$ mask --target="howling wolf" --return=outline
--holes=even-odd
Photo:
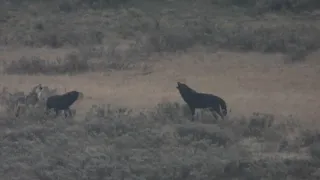
[[[220,115],[222,119],[227,115],[227,111],[226,102],[221,98],[217,96],[210,94],[201,93],[197,92],[189,87],[185,84],[178,82],[177,83],[177,87],[176,87],[179,91],[183,99],[188,105],[191,111],[192,115],[192,121],[194,120],[195,110],[196,109],[200,109],[209,108],[210,110],[217,119],[218,117],[215,113],[219,114]]]

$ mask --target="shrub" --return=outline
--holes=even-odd
[[[320,7],[319,1],[313,0],[303,0],[305,1],[297,0],[237,0],[212,0],[213,5],[214,4],[219,5],[224,7],[232,5],[242,7],[248,10],[249,11],[253,11],[260,14],[268,12],[275,12],[288,11],[296,13],[307,11],[310,11],[319,9]]]
[[[56,61],[45,60],[38,57],[34,57],[28,58],[24,56],[22,57],[18,60],[8,62],[5,66],[5,72],[9,74],[71,74],[88,71],[90,68],[88,62],[88,60],[78,56],[74,54],[71,54],[66,56],[64,60],[58,58]]]
[[[74,8],[77,12],[66,14],[63,16],[52,16],[39,14],[36,18],[30,15],[26,15],[27,18],[21,19],[9,18],[0,38],[1,44],[10,45],[15,45],[17,44],[34,47],[39,47],[48,46],[54,48],[59,48],[65,46],[72,46],[77,47],[87,45],[92,45],[105,44],[114,39],[116,34],[116,39],[136,40],[139,48],[135,49],[128,54],[125,60],[129,60],[133,55],[134,59],[138,59],[145,58],[153,52],[169,52],[184,51],[193,46],[199,44],[210,47],[213,49],[225,49],[233,51],[254,51],[272,53],[283,53],[288,55],[288,59],[293,61],[302,60],[310,53],[319,49],[319,28],[315,25],[298,20],[290,20],[286,21],[287,18],[281,16],[277,19],[269,23],[265,22],[270,20],[260,19],[255,13],[254,18],[243,16],[242,10],[231,8],[226,8],[220,11],[232,14],[234,13],[239,14],[238,18],[212,13],[206,10],[187,12],[188,16],[185,17],[182,2],[177,2],[173,9],[167,12],[163,12],[159,18],[156,14],[151,15],[145,10],[136,6],[130,8],[110,9],[102,11],[82,8],[82,4],[86,4],[90,6],[94,4],[99,8],[103,8],[109,4],[126,3],[122,1],[117,2],[109,1],[70,1],[61,3],[61,11],[72,12]],[[234,5],[244,7],[250,12],[254,11],[262,13],[272,11],[279,11],[283,9],[295,11],[306,10],[319,7],[318,1],[310,0],[306,1],[294,0],[274,0],[270,1],[262,0],[257,1],[245,0],[240,1],[228,0],[226,1],[214,0],[213,3],[220,5],[226,4],[226,6]],[[196,1],[201,5],[205,5],[204,1]],[[212,6],[214,12],[217,6]],[[165,6],[164,2],[158,4]],[[79,6],[81,10],[73,7]],[[190,2],[184,2],[191,6]],[[18,27],[16,21],[20,22]],[[92,19],[99,19],[93,22]],[[287,23],[278,23],[282,21]]]
[[[191,141],[197,141],[205,139],[210,141],[209,142],[209,143],[216,144],[220,146],[225,146],[227,145],[236,139],[236,138],[232,132],[225,129],[221,129],[217,126],[216,125],[202,124],[192,124],[188,125],[180,125],[176,127],[178,135],[182,136],[181,137],[181,138],[188,137],[188,135],[191,139]]]
[[[67,54],[62,58],[58,57],[54,60],[47,60],[40,57],[32,56],[33,57],[22,56],[20,59],[11,61],[5,61],[3,69],[5,73],[12,74],[42,74],[46,75],[65,74],[73,75],[90,71],[105,71],[124,70],[137,68],[149,72],[149,66],[142,63],[146,58],[143,53],[140,53],[142,49],[138,46],[134,44],[130,44],[124,48],[118,44],[114,44],[107,47],[102,46],[90,47],[92,46],[79,47],[78,51],[73,51]]]
[[[302,60],[311,52],[315,51],[320,47],[319,34],[319,27],[302,24],[295,24],[275,25],[271,26],[265,25],[257,25],[249,22],[245,22],[235,20],[232,22],[225,22],[221,19],[208,20],[208,19],[197,18],[190,20],[188,19],[181,22],[173,27],[174,21],[167,24],[160,24],[159,30],[153,30],[144,37],[144,40],[138,40],[143,44],[145,51],[156,52],[169,52],[184,51],[198,44],[211,47],[215,49],[225,49],[233,51],[253,51],[267,53],[283,53],[288,55],[288,59],[293,61]]]
[[[150,112],[133,112],[125,107],[118,108],[111,105],[99,105],[93,106],[86,116],[67,120],[59,117],[54,119],[33,116],[27,114],[14,121],[4,121],[3,118],[7,118],[7,114],[0,114],[0,120],[1,124],[0,141],[2,164],[0,171],[4,178],[34,178],[45,179],[49,178],[64,179],[101,179],[108,178],[117,179],[121,178],[134,179],[202,179],[214,178],[221,179],[237,178],[246,179],[266,178],[270,179],[290,177],[294,179],[312,179],[312,174],[316,173],[318,166],[317,162],[312,162],[301,157],[297,159],[287,155],[283,156],[276,151],[266,152],[261,148],[251,152],[250,147],[243,146],[238,142],[245,141],[247,137],[236,134],[232,131],[239,125],[242,127],[241,123],[236,123],[238,119],[231,119],[229,123],[204,124],[200,122],[191,123],[186,120],[182,121],[169,118],[184,118],[181,116],[174,115],[173,112],[180,109],[173,102],[157,106],[157,114]],[[269,142],[255,142],[263,146]],[[316,157],[315,147],[311,152]],[[158,121],[168,116],[166,121]],[[20,173],[15,173],[18,168]]]
[[[252,117],[250,118],[247,130],[244,133],[245,136],[250,136],[259,137],[263,136],[263,135],[266,130],[266,129],[271,127],[274,121],[274,117],[271,115],[258,113],[254,113]]]
[[[313,143],[310,147],[310,150],[309,150],[312,157],[316,160],[320,160],[319,157],[320,159],[320,144],[319,142],[315,142],[317,143]]]

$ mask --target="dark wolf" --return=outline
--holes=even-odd
[[[68,115],[72,116],[72,113],[70,109],[70,106],[76,102],[78,100],[82,99],[83,97],[83,93],[76,91],[71,91],[61,95],[55,95],[48,97],[48,99],[46,101],[46,114],[48,114],[48,112],[51,108],[52,109],[56,112],[55,117],[59,114],[60,111],[64,111],[64,114],[66,118]]]
[[[209,108],[209,109],[213,114],[216,118],[218,118],[217,113],[223,119],[227,114],[227,106],[225,101],[221,98],[212,94],[199,93],[189,87],[185,84],[178,82],[177,83],[177,89],[179,90],[180,94],[185,102],[186,102],[190,109],[192,114],[192,121],[194,120],[195,110],[196,109],[200,109]]]

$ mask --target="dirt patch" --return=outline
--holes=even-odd
[[[226,52],[208,53],[201,51],[191,50],[187,53],[153,57],[156,61],[152,65],[152,72],[146,75],[140,70],[121,71],[105,73],[89,73],[73,76],[48,76],[4,75],[0,77],[3,86],[7,86],[12,90],[28,90],[35,84],[42,83],[52,88],[57,88],[60,92],[76,89],[84,92],[86,97],[82,103],[78,105],[85,110],[93,104],[115,104],[139,109],[153,106],[160,102],[167,101],[182,101],[175,87],[176,81],[184,81],[193,88],[199,91],[213,93],[222,97],[226,100],[233,114],[250,114],[253,112],[261,112],[284,116],[291,115],[306,119],[316,119],[320,115],[318,111],[320,104],[317,100],[320,94],[320,86],[318,82],[320,66],[316,64],[312,60],[297,64],[286,64],[281,60],[282,56],[278,54],[268,55],[257,53],[236,53]],[[17,54],[10,52],[1,55],[9,59]],[[21,54],[20,49],[16,53]],[[61,50],[62,54],[66,50]]]

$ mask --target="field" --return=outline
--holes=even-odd
[[[6,87],[10,93],[21,91],[27,93],[36,85],[40,83],[61,93],[75,89],[84,93],[84,99],[73,105],[76,115],[68,120],[61,117],[55,118],[45,116],[41,108],[29,109],[19,118],[14,117],[8,104],[2,101],[0,116],[0,174],[3,179],[93,179],[175,179],[179,180],[198,179],[320,179],[320,134],[319,130],[320,104],[320,64],[318,58],[320,54],[320,22],[318,15],[320,3],[312,0],[268,1],[198,0],[149,1],[137,0],[102,1],[92,0],[42,1],[2,1],[0,9],[0,75],[1,88]],[[213,93],[225,99],[231,111],[225,121],[216,120],[205,110],[198,110],[195,122],[190,121],[190,113],[175,87],[178,80],[201,92]]]

